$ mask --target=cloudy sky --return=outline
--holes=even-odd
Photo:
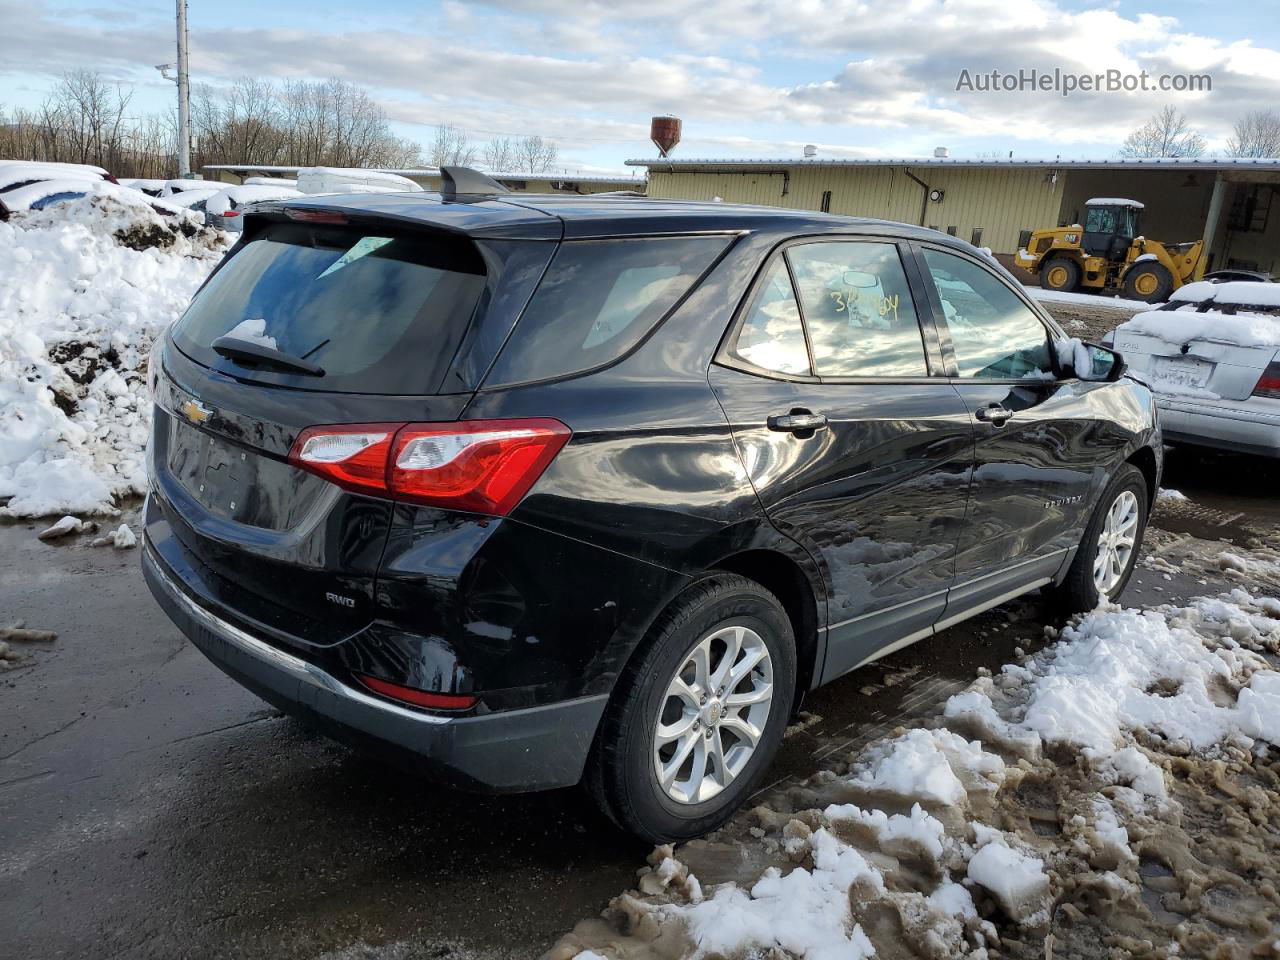
[[[1174,103],[1219,150],[1238,115],[1280,103],[1280,19],[1243,0],[661,0],[619,5],[589,0],[496,0],[492,3],[307,0],[190,0],[192,81],[221,85],[239,76],[345,78],[370,88],[405,136],[427,142],[436,123],[456,123],[479,142],[495,135],[542,134],[560,143],[562,163],[572,169],[620,171],[625,159],[655,155],[647,140],[649,116],[670,113],[683,118],[685,135],[677,157],[799,156],[805,143],[818,144],[820,156],[922,156],[945,144],[954,155],[1099,157],[1112,156],[1128,131],[1166,103]],[[139,114],[167,109],[175,94],[150,65],[174,59],[172,0],[0,0],[0,21],[8,38],[0,55],[0,106],[36,106],[61,71],[85,66],[137,87],[132,109]],[[1212,93],[1081,93],[956,91],[959,75],[1056,68],[1068,73],[1209,74]]]

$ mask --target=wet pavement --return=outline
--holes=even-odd
[[[606,824],[577,790],[510,798],[476,798],[414,780],[331,743],[268,707],[224,676],[183,640],[151,600],[138,571],[138,552],[88,547],[88,538],[56,547],[35,540],[37,525],[0,525],[0,625],[18,621],[59,634],[52,644],[22,644],[27,659],[0,677],[0,955],[19,957],[256,957],[535,958],[578,920],[595,915],[631,882],[649,849]],[[1044,643],[1042,614],[1034,600],[1016,601],[865,668],[811,695],[762,788],[812,773],[824,760],[932,711],[984,668],[992,669]],[[1154,522],[1198,537],[1275,541],[1280,522],[1272,466],[1174,455],[1166,482],[1194,500],[1157,513]],[[1130,604],[1157,603],[1220,591],[1236,584],[1139,568],[1124,599]]]

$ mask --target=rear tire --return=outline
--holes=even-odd
[[[795,643],[791,623],[777,599],[760,584],[736,574],[715,573],[685,590],[660,616],[616,686],[588,762],[586,784],[600,808],[621,827],[653,843],[689,840],[721,826],[751,793],[776,754],[792,710],[796,672]],[[727,668],[729,677],[742,673],[738,681],[716,679]],[[708,651],[705,667],[700,667],[699,650]],[[768,704],[760,700],[768,687]],[[752,733],[759,734],[747,750]]]
[[[1126,297],[1151,303],[1161,303],[1167,301],[1173,290],[1173,279],[1170,271],[1158,262],[1145,261],[1130,268],[1124,277],[1123,288]]]
[[[1149,494],[1145,478],[1138,468],[1126,462],[1117,472],[1100,499],[1064,581],[1049,591],[1050,602],[1062,613],[1073,614],[1093,610],[1101,600],[1115,601],[1123,592],[1133,572],[1141,548],[1147,520]]]
[[[1065,292],[1071,292],[1076,290],[1080,284],[1081,274],[1080,266],[1072,259],[1062,256],[1056,256],[1049,259],[1044,265],[1040,273],[1041,286],[1045,288]]]

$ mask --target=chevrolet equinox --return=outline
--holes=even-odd
[[[155,598],[193,643],[230,676],[281,709],[456,787],[498,793],[585,785],[611,819],[651,841],[690,838],[719,826],[758,784],[806,691],[1037,587],[1063,611],[1085,610],[1122,592],[1135,564],[1162,463],[1153,398],[1113,352],[1071,340],[987,253],[930,229],[802,211],[618,196],[516,195],[471,170],[450,168],[442,193],[307,197],[260,204],[246,215],[243,235],[154,351],[149,374],[155,404],[143,566]]]

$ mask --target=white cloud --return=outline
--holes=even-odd
[[[1110,153],[1130,129],[1168,101],[1175,102],[1212,140],[1221,140],[1240,113],[1273,105],[1280,80],[1280,51],[1245,42],[1229,43],[1185,30],[1174,18],[1097,8],[1082,10],[1055,0],[1025,0],[1014,14],[1005,0],[655,0],[620,11],[602,0],[498,0],[482,6],[446,0],[433,20],[447,29],[420,26],[332,32],[302,18],[193,31],[193,72],[214,83],[244,74],[290,77],[342,77],[373,88],[394,118],[412,124],[455,123],[478,132],[543,133],[581,150],[609,141],[645,150],[648,116],[669,112],[684,117],[689,143],[734,152],[793,151],[809,139],[837,143],[847,136],[849,156],[900,143],[927,144],[947,138],[1056,142],[1068,152]],[[24,24],[24,42],[8,45],[0,74],[14,86],[73,67],[92,65],[115,77],[135,76],[171,56],[171,25],[142,18],[117,23],[89,9],[77,17],[56,15],[42,5],[0,0],[0,22]],[[1144,95],[956,92],[958,73],[1056,68],[1071,72],[1211,73],[1212,94]]]

